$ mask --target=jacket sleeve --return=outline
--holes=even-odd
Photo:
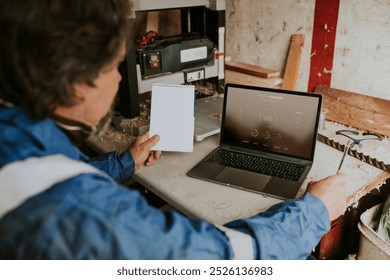
[[[310,194],[306,194],[303,198],[294,200],[289,200],[273,206],[266,211],[248,219],[235,221],[224,225],[227,227],[239,230],[250,234],[254,239],[255,258],[260,259],[305,259],[310,255],[311,251],[318,243],[323,235],[330,229],[329,216],[327,210],[321,201],[316,197]]]
[[[121,154],[117,152],[111,152],[104,155],[92,158],[87,162],[111,176],[111,177],[117,181],[120,181],[125,179],[132,175],[135,169],[135,165],[134,160],[129,151],[126,151]]]

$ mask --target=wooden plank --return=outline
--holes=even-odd
[[[232,70],[238,72],[264,78],[270,78],[279,77],[280,73],[280,71],[265,68],[257,65],[253,65],[235,61],[228,61],[230,62],[225,62],[225,69]]]
[[[152,11],[147,13],[147,17],[146,32],[153,31],[157,32],[158,34],[159,28],[159,11]]]
[[[382,135],[390,137],[390,100],[383,99],[352,92],[345,91],[324,86],[317,86],[314,92],[321,94],[323,97],[323,103],[322,108],[326,109],[329,111],[326,115],[326,119],[332,121],[352,126],[359,129],[381,134]]]
[[[230,70],[225,70],[225,82],[228,83],[232,83],[248,85],[263,87],[274,88],[279,88],[282,82],[282,78],[265,78],[257,77],[250,75]]]
[[[305,39],[305,34],[295,34],[291,36],[291,41],[287,61],[282,85],[282,89],[293,90],[295,89],[299,68],[302,53],[302,49],[304,45]]]
[[[386,180],[390,179],[390,173],[388,172],[383,172],[376,177],[370,182],[366,184],[362,187],[358,189],[354,192],[348,195],[346,199],[348,207],[349,206],[354,206],[356,207],[360,199],[370,192],[375,189],[377,189],[381,186],[386,182]]]

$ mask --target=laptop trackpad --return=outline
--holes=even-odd
[[[252,190],[258,191],[262,191],[272,177],[268,176],[247,171],[226,167],[215,179],[221,182],[228,184],[246,188]]]

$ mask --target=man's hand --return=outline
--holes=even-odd
[[[331,176],[319,181],[313,181],[309,183],[307,190],[308,193],[310,193],[318,198],[323,202],[329,213],[330,221],[333,221],[345,212],[347,206],[346,203],[346,185],[347,177],[343,174],[339,174]]]
[[[137,137],[131,145],[129,150],[134,160],[135,164],[135,170],[139,169],[144,165],[151,166],[160,156],[162,151],[151,151],[151,148],[157,144],[160,138],[159,135],[155,135],[149,138],[149,132],[142,135]]]

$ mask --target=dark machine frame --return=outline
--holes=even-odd
[[[180,9],[182,34],[186,33],[193,32],[206,37],[215,44],[216,52],[213,65],[205,65],[197,69],[186,69],[173,73],[169,73],[147,79],[142,79],[140,71],[140,66],[137,62],[137,47],[135,43],[129,43],[129,51],[125,61],[121,64],[119,69],[122,75],[122,79],[118,94],[119,101],[116,109],[125,118],[133,118],[140,115],[139,100],[139,94],[150,91],[152,83],[175,83],[179,84],[189,82],[187,77],[198,71],[202,71],[202,77],[216,84],[219,92],[223,93],[224,75],[225,28],[225,0],[189,0],[185,1],[163,0],[133,0],[133,14],[129,17],[131,28],[135,29],[135,20],[138,12],[165,10],[168,9]],[[135,32],[133,32],[129,38],[130,42],[135,42]]]

